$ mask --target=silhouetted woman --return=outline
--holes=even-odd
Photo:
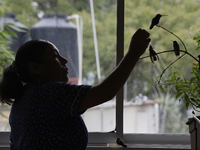
[[[149,34],[148,32],[142,29],[138,29],[131,39],[129,50],[121,62],[111,74],[104,80],[100,84],[92,86],[88,85],[74,85],[68,84],[68,69],[66,65],[68,61],[58,53],[59,51],[54,44],[44,40],[35,40],[29,41],[20,47],[13,62],[9,67],[5,69],[0,85],[0,102],[12,105],[9,121],[11,128],[10,140],[11,150],[47,150],[51,149],[56,150],[81,150],[86,149],[88,138],[88,133],[84,123],[80,115],[89,108],[103,103],[112,99],[123,86],[139,58],[145,51],[150,41]]]

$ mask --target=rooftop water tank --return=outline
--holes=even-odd
[[[78,59],[78,53],[77,32],[77,26],[68,20],[66,15],[64,14],[45,14],[43,18],[38,22],[31,27],[30,31],[30,35],[32,40],[37,39],[42,39],[47,40],[55,44],[55,45],[58,49],[60,54],[68,60],[67,66],[69,69],[69,77],[72,83],[78,83],[79,70]]]

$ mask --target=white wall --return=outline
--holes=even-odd
[[[159,125],[159,102],[152,101],[148,100],[149,101],[134,103],[136,102],[124,102],[124,133],[158,133]],[[116,119],[115,112],[115,101],[111,101],[101,105],[87,110],[82,116],[85,122],[89,132],[107,132],[111,131],[115,129],[115,117]]]

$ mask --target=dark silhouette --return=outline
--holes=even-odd
[[[151,29],[156,25],[158,24],[160,19],[162,16],[167,16],[165,15],[157,14],[152,20],[151,24],[149,29]]]
[[[96,85],[81,85],[69,84],[69,69],[67,65],[68,60],[59,53],[59,49],[52,43],[50,41],[42,40],[31,40],[22,45],[18,50],[16,54],[15,59],[11,65],[7,67],[3,73],[3,77],[0,83],[0,103],[6,103],[12,105],[12,106],[9,118],[9,123],[11,127],[10,142],[10,146],[11,150],[16,150],[27,149],[31,150],[40,149],[67,149],[82,150],[86,149],[88,140],[88,134],[87,129],[81,116],[87,109],[101,104],[110,100],[115,96],[125,83],[135,66],[140,57],[145,51],[148,46],[151,39],[149,38],[150,34],[144,29],[138,29],[132,36],[128,52],[121,61],[119,65],[113,70],[113,72],[100,83]]]
[[[159,60],[159,58],[156,52],[154,51],[152,46],[150,44],[149,50],[150,54],[150,58],[153,64],[154,62],[155,61]]]
[[[173,41],[173,46],[175,51],[174,52],[176,56],[179,56],[180,55],[180,51],[179,44],[178,45],[177,41]]]

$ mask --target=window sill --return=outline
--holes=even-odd
[[[191,146],[189,145],[169,145],[171,144],[166,145],[152,144],[148,145],[147,143],[147,145],[143,144],[127,144],[127,148],[125,149],[134,150],[170,150],[168,149],[173,150],[190,150],[191,148]],[[111,144],[97,145],[88,145],[87,150],[100,150],[105,149],[103,150],[115,149],[119,150],[124,149],[123,147],[118,145],[114,143],[109,143]]]
[[[169,148],[167,148],[161,147],[163,148],[157,147],[133,147],[121,148],[123,147],[119,148],[107,147],[87,147],[87,149],[85,150],[111,150],[109,149],[116,150],[114,149],[118,150],[122,150],[126,149],[131,150],[192,150],[189,148],[181,148],[183,147],[179,148],[181,147],[174,148],[170,148],[172,147]]]
[[[190,135],[188,134],[124,134],[123,139],[124,143],[127,145],[127,149],[134,150],[138,149],[141,150],[167,150],[167,149],[174,150],[187,150],[191,149],[190,140]],[[89,141],[87,150],[97,150],[106,149],[104,150],[111,149],[115,149],[119,150],[124,148],[116,144],[115,143],[116,137],[116,133],[89,133]]]
[[[124,143],[127,145],[127,149],[134,150],[183,150],[187,150],[191,149],[190,142],[190,135],[188,134],[124,134],[123,139]],[[103,150],[116,149],[118,150],[125,149],[115,143],[116,137],[116,133],[89,133],[89,138],[87,150]],[[9,132],[0,132],[0,150],[9,150]]]
[[[134,145],[127,144],[128,147],[125,149],[134,150],[189,150],[191,149],[190,146],[176,145],[136,145],[138,144]],[[115,144],[108,144],[110,145],[105,146],[107,145],[95,145],[97,146],[93,145],[94,146],[89,145],[86,150],[110,150],[110,149],[114,150],[114,149],[118,150],[122,150],[122,149],[124,150],[124,148]],[[10,150],[9,145],[0,145],[0,150]]]

